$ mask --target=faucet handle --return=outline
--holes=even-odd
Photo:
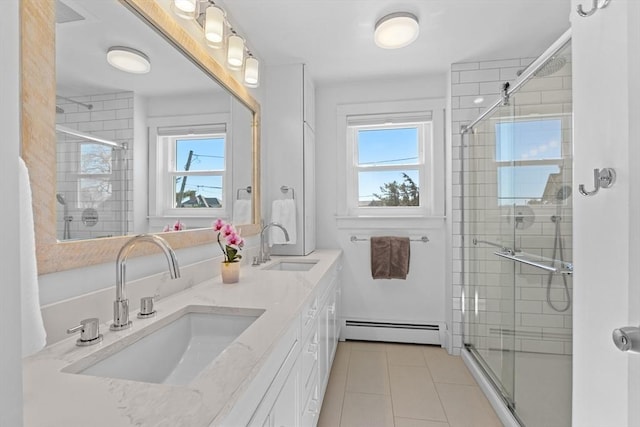
[[[140,310],[137,317],[142,319],[151,317],[155,316],[156,312],[154,308],[154,299],[157,295],[152,296],[142,297],[140,300]]]
[[[76,345],[81,346],[87,346],[96,344],[102,341],[103,335],[99,333],[99,318],[89,318],[81,320],[80,325],[75,326],[66,330],[68,334],[72,334],[80,331],[80,338],[76,341]]]

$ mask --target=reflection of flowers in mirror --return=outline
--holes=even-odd
[[[181,231],[186,229],[186,225],[179,220],[177,220],[173,226],[167,225],[166,224],[162,232]]]
[[[221,219],[217,219],[212,226],[213,230],[217,232],[217,240],[224,257],[224,262],[238,262],[242,257],[238,252],[244,247],[244,241],[237,230],[233,226],[231,223],[226,223]],[[224,246],[221,240],[221,235],[224,241]]]

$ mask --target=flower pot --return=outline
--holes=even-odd
[[[221,262],[221,270],[222,282],[226,284],[236,283],[239,281],[240,269],[240,262]]]

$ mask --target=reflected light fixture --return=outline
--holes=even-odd
[[[205,36],[208,46],[215,48],[222,48],[224,44],[225,13],[220,7],[213,5],[206,7],[204,28]]]
[[[108,49],[107,56],[107,60],[110,65],[122,71],[123,71],[135,74],[144,74],[149,72],[151,68],[150,60],[147,55],[140,51],[132,48],[120,46],[113,46]]]
[[[228,37],[227,52],[227,64],[230,69],[234,70],[238,70],[242,67],[244,60],[244,51],[245,47],[244,43],[244,39],[232,31],[232,34]]]
[[[245,60],[244,77],[244,82],[245,86],[249,87],[254,88],[258,87],[259,83],[259,62],[256,58],[249,54]]]
[[[396,12],[383,17],[375,24],[374,38],[376,45],[382,48],[389,49],[395,49],[404,47],[410,44],[417,39],[419,32],[419,26],[417,17],[411,13],[405,12]]]
[[[475,104],[482,104],[480,103],[484,102],[484,97],[478,97],[473,100],[474,105]]]

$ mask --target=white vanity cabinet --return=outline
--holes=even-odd
[[[258,427],[314,427],[317,423],[339,336],[337,317],[340,282],[340,266],[338,261],[324,276],[302,306],[299,313],[290,329],[277,345],[274,353],[280,357],[280,363],[269,363],[273,356],[269,360],[247,394],[252,398],[244,400],[235,407],[222,425],[227,426],[248,425]],[[262,389],[267,383],[268,388],[259,399],[256,393],[257,389]]]
[[[315,88],[307,68],[303,63],[271,67],[266,79],[267,96],[264,103],[263,128],[265,150],[267,161],[266,167],[268,179],[263,191],[269,201],[285,198],[295,198],[296,212],[296,244],[274,245],[271,250],[271,254],[284,255],[307,255],[315,249],[316,241],[316,213],[315,202],[316,198],[315,167]],[[265,221],[271,221],[271,203],[266,207]],[[281,192],[282,185],[290,189],[285,192]]]

